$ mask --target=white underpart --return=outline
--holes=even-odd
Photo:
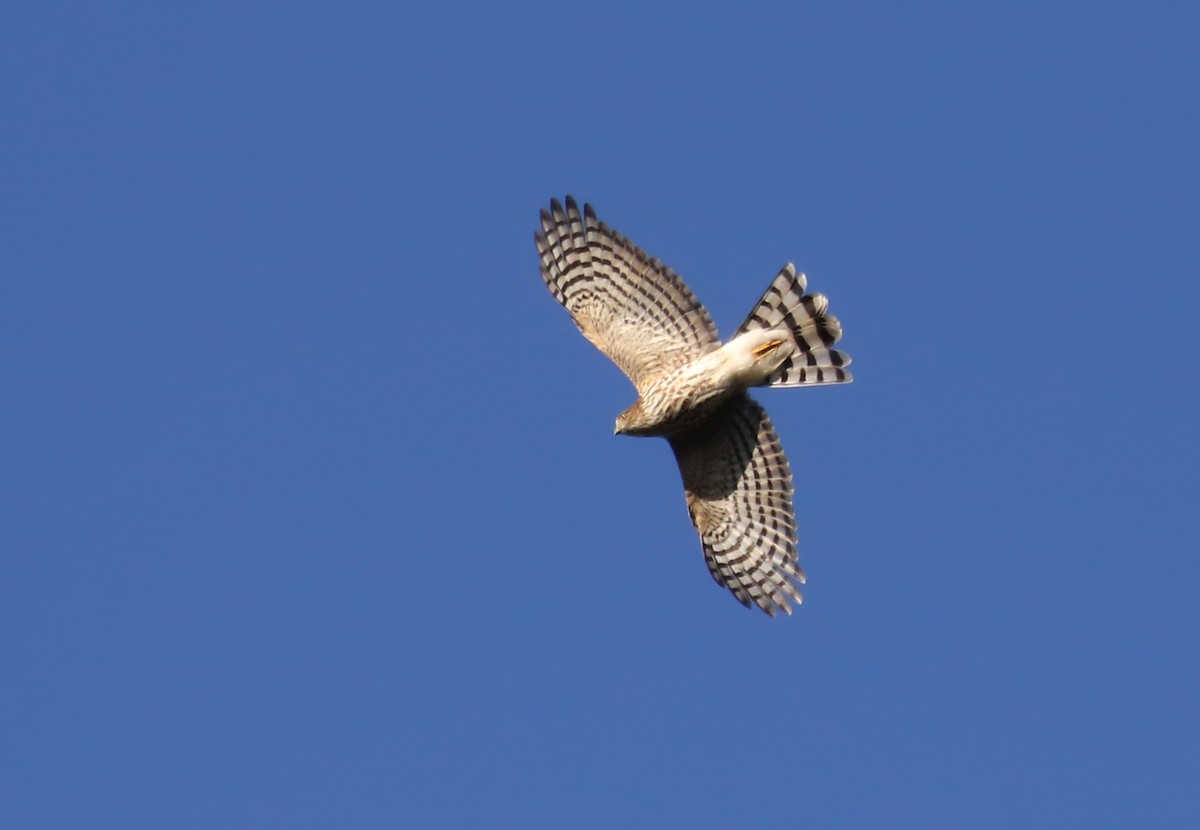
[[[738,335],[720,348],[715,354],[722,356],[722,369],[725,374],[725,383],[732,387],[747,388],[764,384],[786,359],[795,352],[795,345],[789,332],[781,330],[755,330]],[[769,343],[781,341],[777,347],[757,357],[754,352]]]

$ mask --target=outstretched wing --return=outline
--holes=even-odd
[[[568,195],[565,208],[556,200],[540,212],[542,229],[535,234],[543,278],[552,295],[566,308],[584,336],[615,362],[640,391],[647,382],[718,347],[720,342],[710,315],[675,272],[597,219],[592,207],[586,204],[582,216],[573,198]]]
[[[754,604],[773,617],[778,610],[791,614],[791,600],[798,604],[803,600],[795,584],[806,581],[797,557],[792,476],[784,451],[768,416],[759,404],[743,394],[729,401],[696,429],[670,439],[682,476],[689,513],[702,542],[706,562],[715,581],[728,588],[745,607]]]

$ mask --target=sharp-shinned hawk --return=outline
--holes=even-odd
[[[676,273],[599,220],[589,204],[582,213],[569,195],[564,208],[556,199],[541,214],[541,229],[535,235],[543,279],[553,296],[567,309],[580,331],[631,379],[640,397],[616,419],[615,433],[668,439],[681,471],[689,514],[702,543],[705,559],[712,576],[748,608],[754,604],[771,616],[803,601],[796,584],[806,582],[797,557],[792,472],[768,415],[745,391],[754,386],[787,387],[850,382],[850,357],[830,347],[842,336],[840,322],[827,312],[828,300],[821,294],[806,294],[806,278],[789,263],[783,268],[733,337],[723,345],[709,314]]]

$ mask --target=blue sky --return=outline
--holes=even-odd
[[[725,827],[764,823],[821,827],[1186,827],[1196,814],[1198,725],[1196,308],[1200,298],[1198,11],[1186,3],[648,4],[92,4],[13,2],[0,13],[0,367],[5,393],[0,418],[0,651],[4,656],[0,823],[7,827]],[[794,260],[843,322],[857,382],[846,388],[761,391],[795,468],[806,603],[791,619],[743,610],[707,576],[667,444],[611,436],[613,417],[634,399],[626,379],[580,336],[540,283],[532,238],[539,207],[570,192],[683,275],[728,334],[784,262]]]

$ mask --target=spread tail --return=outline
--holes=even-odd
[[[793,264],[788,263],[779,273],[737,333],[759,330],[789,331],[797,350],[765,381],[764,386],[783,387],[851,382],[853,376],[843,368],[851,363],[850,356],[829,347],[840,339],[842,332],[841,325],[837,318],[827,313],[828,300],[823,294],[806,294],[806,276],[796,272]]]

